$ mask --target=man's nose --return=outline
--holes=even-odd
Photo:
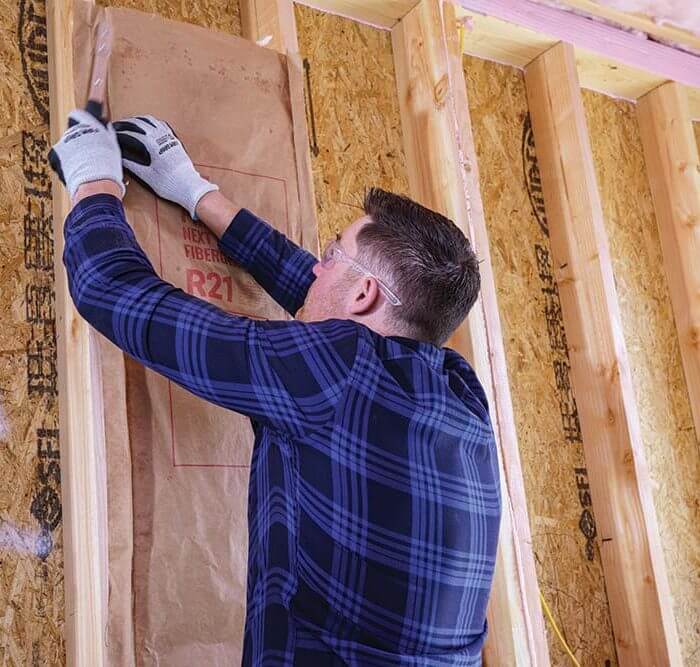
[[[315,262],[317,263],[313,266],[312,271],[317,278],[320,274],[321,264],[320,262]]]

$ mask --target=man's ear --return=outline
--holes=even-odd
[[[356,288],[351,292],[352,298],[349,308],[351,314],[356,315],[365,315],[372,311],[377,306],[379,299],[379,289],[376,279],[370,276],[364,276],[358,283]]]

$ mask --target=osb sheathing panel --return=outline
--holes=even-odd
[[[526,93],[521,71],[466,56],[464,64],[487,225],[525,483],[539,585],[570,647],[583,665],[617,664],[608,607],[595,530],[575,401],[570,389],[566,346],[559,301],[552,275],[546,217],[543,213],[535,160],[529,140]],[[553,665],[569,665],[569,660],[547,622],[549,644]]]
[[[238,0],[98,0],[98,4],[105,6],[128,8],[156,14],[168,19],[186,22],[212,29],[240,36],[241,26]]]
[[[45,159],[48,148],[48,100],[44,3],[30,0],[0,0],[0,312],[0,530],[0,665],[59,665],[64,663],[63,625],[64,621],[60,479],[58,464],[58,447],[53,296],[53,253],[49,182]]]
[[[0,308],[3,314],[0,329],[0,665],[58,665],[65,664],[63,566],[56,383],[53,287],[53,239],[50,186],[45,158],[49,148],[46,32],[44,0],[0,0],[0,286]],[[182,3],[165,0],[133,0],[102,3],[134,8],[236,34],[240,33],[238,2],[222,0],[191,0]]]
[[[306,94],[307,112],[320,239],[322,245],[363,214],[361,206],[366,188],[375,186],[401,193],[409,192],[405,168],[390,33],[382,31],[296,4],[295,11],[301,55],[308,62]]]
[[[700,452],[694,430],[662,257],[659,237],[646,171],[634,105],[584,90],[584,103],[611,254],[624,331],[647,461],[652,480],[654,500],[685,665],[697,665],[700,660],[700,621],[697,614],[700,594]]]

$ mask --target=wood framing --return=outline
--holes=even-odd
[[[305,110],[302,61],[299,52],[296,24],[292,0],[239,0],[242,23],[242,37],[258,42],[271,38],[267,46],[287,56],[287,61],[294,132],[295,149],[297,158],[299,193],[302,221],[302,246],[317,256],[319,255],[319,242],[314,189]]]
[[[104,433],[100,369],[95,334],[74,308],[69,293],[62,259],[63,245],[63,223],[71,207],[67,191],[53,175],[53,212],[56,255],[55,276],[61,458],[61,482],[63,501],[66,620],[65,631],[66,651],[72,665],[98,667],[104,664],[103,633],[106,622],[107,571],[105,533],[106,514],[104,452]],[[85,100],[75,100],[72,41],[73,3],[60,0],[48,0],[47,15],[51,137],[55,142],[65,128],[68,114],[74,107],[84,105]]]
[[[561,42],[531,63],[524,73],[550,231],[551,251],[561,298],[564,323],[569,344],[573,386],[577,401],[617,651],[620,665],[681,665],[681,655],[640,430],[612,270],[572,46]]]
[[[242,36],[248,39],[258,42],[270,37],[271,41],[264,45],[281,53],[298,53],[298,44],[293,5],[292,0],[240,0],[239,5],[241,14]]]
[[[561,299],[617,650],[621,665],[680,665],[681,655],[642,442],[579,86],[639,101],[638,114],[696,433],[700,434],[700,169],[691,119],[700,117],[700,58],[651,41],[640,40],[625,31],[525,0],[462,0],[455,5],[439,0],[314,0],[302,3],[391,31],[408,174],[413,198],[451,217],[470,238],[481,261],[482,293],[468,320],[450,343],[472,362],[487,392],[498,445],[503,487],[503,512],[497,566],[489,612],[490,634],[483,654],[488,665],[548,665],[549,661],[499,315],[459,48],[458,21],[469,18],[464,52],[524,69],[550,230],[551,247]],[[56,255],[56,306],[65,564],[66,646],[71,665],[100,667],[106,663],[104,643],[108,593],[106,529],[105,433],[101,368],[95,334],[72,307],[62,261],[63,223],[70,209],[69,197],[54,176],[53,197]],[[240,0],[243,36],[257,41],[272,37],[265,45],[287,55],[299,181],[303,246],[318,255],[318,237],[303,98],[303,78],[292,0]],[[85,103],[74,95],[73,2],[47,0],[47,19],[52,140],[59,138],[70,110]],[[567,0],[572,5],[590,5],[589,0]],[[98,11],[87,2],[84,11]]]
[[[497,16],[466,12],[464,18],[469,20],[472,29],[466,33],[464,42],[466,54],[522,68],[561,40],[548,31],[531,29],[502,19]],[[581,86],[614,97],[635,101],[641,96],[668,80],[666,76],[644,69],[641,64],[634,66],[618,61],[604,53],[577,46],[576,51],[577,67]],[[700,88],[690,88],[689,93],[692,117],[700,117]],[[687,54],[680,54],[689,60],[687,67],[700,68],[700,58]],[[607,28],[615,33],[621,33],[623,44],[632,37],[624,31]],[[645,57],[651,62],[657,55],[649,54]],[[580,27],[583,35],[587,29],[584,24]],[[570,43],[571,34],[564,40]],[[671,47],[660,47],[672,52]]]
[[[544,27],[545,21],[551,22],[551,17],[557,16],[559,21],[566,21],[567,16],[573,15],[565,10],[567,6],[573,10],[620,25],[619,27],[598,23],[599,28],[616,30],[622,35],[626,33],[632,39],[643,41],[637,36],[629,33],[625,28],[640,31],[658,39],[700,51],[700,37],[688,31],[663,22],[656,22],[650,17],[635,13],[624,12],[599,3],[594,0],[559,0],[559,8],[555,8],[543,0],[529,0],[525,2],[507,2],[512,7],[518,3],[521,8],[514,11],[522,11],[530,15],[538,24],[537,31]],[[391,28],[417,4],[417,0],[300,0],[302,4],[371,24],[384,28]],[[499,16],[498,0],[487,2],[493,11],[483,11],[484,3],[479,6],[469,0],[455,0],[455,4],[471,11],[477,11],[484,15]],[[586,16],[580,15],[576,19],[594,23]],[[600,49],[607,48],[601,44]]]
[[[468,27],[464,42],[465,53],[489,60],[522,68],[561,40],[576,46],[576,56],[581,86],[616,97],[635,100],[668,80],[677,80],[689,86],[688,95],[691,118],[700,118],[700,57],[648,40],[641,39],[628,31],[559,9],[529,0],[456,0],[457,15]],[[390,29],[417,4],[415,0],[394,0],[390,2],[370,0],[300,0],[305,4],[382,28]],[[629,20],[636,25],[644,20],[630,16]],[[580,3],[589,0],[571,0]],[[616,11],[619,16],[629,16]]]
[[[580,63],[582,51],[602,55],[616,67],[617,77],[620,66],[624,66],[621,78],[633,81],[640,72],[655,75],[659,81],[674,79],[692,86],[700,87],[700,58],[649,40],[641,40],[623,30],[591,20],[583,16],[541,5],[530,0],[515,2],[508,0],[459,0],[458,4],[469,12],[491,17],[518,27],[521,40],[528,40],[527,31],[546,36],[556,41],[566,41],[577,48],[577,59]],[[600,84],[605,86],[605,80],[601,79]]]
[[[470,238],[481,261],[482,293],[466,323],[450,344],[471,360],[486,389],[499,448],[504,503],[496,574],[489,609],[490,633],[484,655],[487,665],[544,665],[549,663],[547,643],[543,623],[521,470],[494,283],[480,193],[478,171],[472,137],[454,8],[437,0],[424,0],[391,30],[407,169],[412,196],[422,203],[449,216]]]
[[[689,115],[685,89],[677,83],[668,82],[644,96],[639,102],[637,110],[645,158],[658,226],[685,376],[688,388],[696,435],[700,438],[700,168],[697,145]]]

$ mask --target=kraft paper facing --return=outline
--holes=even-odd
[[[247,550],[247,489],[253,436],[249,421],[241,415],[210,405],[143,367],[103,339],[101,349],[106,438],[109,587],[106,657],[109,665],[216,666],[240,663],[244,617]],[[125,9],[97,10],[77,1],[74,26],[76,99],[86,99],[93,28],[101,16],[112,23],[114,42],[108,79],[108,105],[112,120],[147,113],[169,121],[200,171],[237,204],[249,208],[300,244],[302,227],[310,224],[302,219],[299,190],[304,192],[303,169],[298,169],[289,81],[287,58],[243,39]],[[142,247],[163,279],[228,311],[257,318],[278,319],[287,317],[250,277],[221,254],[212,234],[177,207],[159,199],[131,181],[124,201],[127,216]]]

